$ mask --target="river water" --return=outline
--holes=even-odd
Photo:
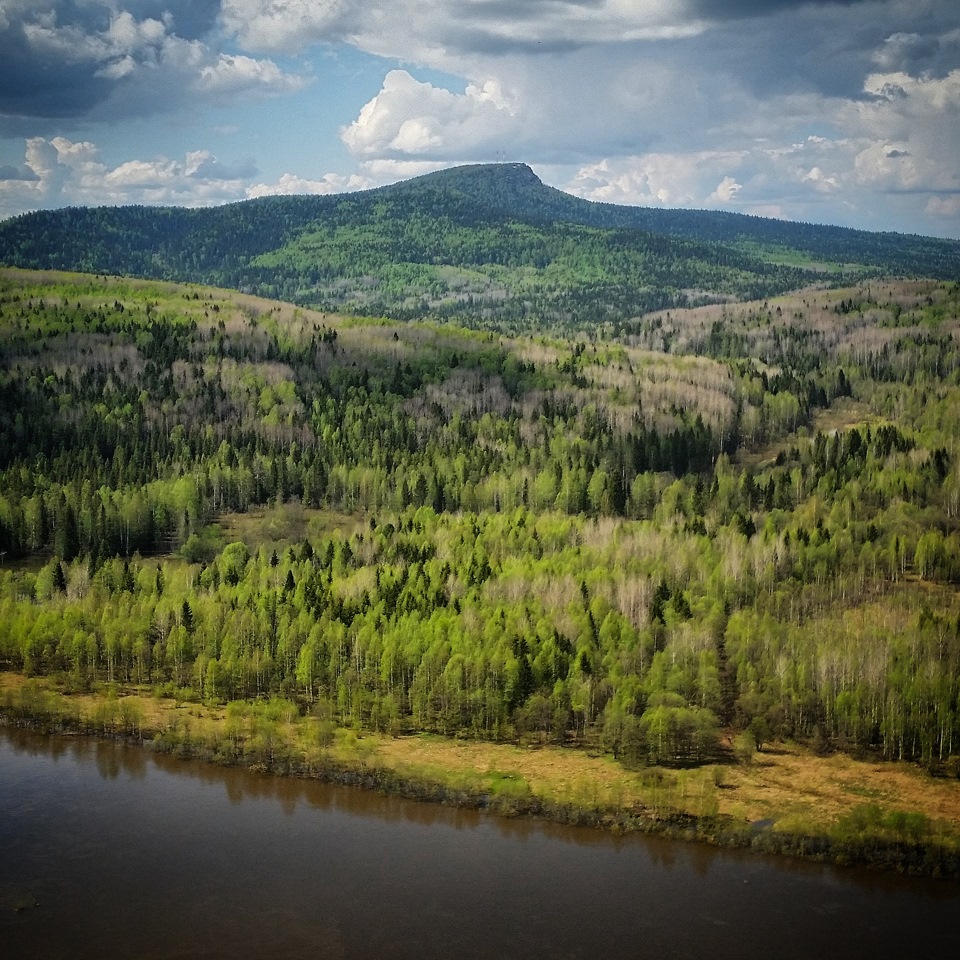
[[[624,837],[411,802],[347,788],[174,760],[106,741],[48,738],[0,729],[0,958],[309,958],[315,960],[342,958],[605,958],[738,958],[956,958],[960,941],[960,885],[845,869],[643,837]]]

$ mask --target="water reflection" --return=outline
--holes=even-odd
[[[335,810],[358,816],[367,816],[388,822],[400,821],[428,826],[442,824],[456,828],[476,826],[482,819],[491,819],[472,809],[414,802],[372,790],[327,784],[315,779],[299,777],[280,777],[236,767],[226,767],[159,754],[151,756],[151,763],[168,775],[198,780],[207,784],[224,786],[227,798],[233,806],[248,801],[276,800],[286,815],[293,816],[301,803],[317,810]],[[505,836],[521,839],[532,829],[529,820],[496,820]],[[593,842],[595,831],[583,831],[586,842]]]
[[[119,744],[109,741],[95,741],[92,750],[98,771],[103,779],[115,779],[122,773],[134,779],[142,779],[146,776],[147,760],[145,753],[139,750],[131,750]]]
[[[115,779],[122,773],[134,779],[141,779],[146,776],[149,755],[143,750],[131,748],[117,741],[101,740],[79,736],[44,736],[25,730],[0,728],[4,746],[16,755],[47,758],[55,762],[66,760],[84,765],[93,761],[100,775],[106,779]]]
[[[18,913],[3,907],[13,894],[0,897],[0,955],[21,958],[127,956],[145,957],[348,958],[599,957],[803,958],[817,955],[878,958],[893,956],[953,957],[953,923],[960,910],[958,885],[921,881],[630,835],[621,836],[408,801],[371,792],[184,761],[115,743],[0,732],[0,889],[34,896],[40,907]]]

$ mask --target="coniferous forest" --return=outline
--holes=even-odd
[[[397,734],[419,730],[484,740],[589,745],[629,765],[694,765],[717,757],[731,737],[761,745],[778,738],[890,760],[906,759],[952,777],[960,771],[960,283],[877,279],[752,300],[639,314],[615,336],[497,331],[341,315],[193,285],[7,269],[0,279],[0,664],[29,675],[53,675],[74,691],[118,683],[209,702],[275,698],[339,724]]]

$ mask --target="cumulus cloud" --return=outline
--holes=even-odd
[[[223,161],[207,149],[189,150],[182,159],[162,156],[149,159],[132,159],[113,166],[104,163],[97,145],[88,141],[75,142],[63,137],[27,139],[23,165],[0,164],[0,219],[37,209],[74,205],[161,204],[165,205],[204,206],[271,195],[331,194],[366,189],[437,168],[437,163],[415,164],[375,161],[360,165],[362,172],[349,174],[327,173],[313,179],[286,172],[272,182],[257,181],[258,171],[252,160]]]
[[[839,181],[837,177],[828,175],[818,166],[813,166],[802,178],[803,182],[810,183],[816,189],[823,192],[829,192],[839,187]]]
[[[496,79],[488,79],[480,84],[469,84],[462,95],[417,80],[405,70],[392,70],[386,75],[380,92],[362,108],[356,120],[342,130],[341,139],[351,151],[361,157],[373,154],[383,157],[460,156],[505,140],[518,132],[517,111]]]
[[[358,162],[358,173],[348,174],[327,173],[318,179],[287,173],[282,175],[273,183],[256,183],[246,188],[246,196],[250,198],[273,195],[324,195],[365,190],[430,173],[450,165],[444,161],[433,161],[373,159]]]
[[[594,199],[675,206],[711,206],[811,220],[885,226],[883,215],[916,229],[933,222],[960,233],[954,197],[960,185],[960,10],[954,0],[560,0],[162,0],[7,0],[0,7],[0,117],[112,119],[178,109],[191,102],[244,103],[254,94],[285,95],[302,90],[312,74],[293,69],[281,55],[314,53],[335,61],[345,46],[387,59],[364,96],[336,120],[354,172],[321,175],[306,168],[257,182],[243,170],[209,169],[207,179],[186,173],[188,158],[113,169],[112,189],[170,191],[176,183],[234,184],[214,193],[327,192],[387,182],[447,165],[503,157],[530,162],[550,182]],[[0,179],[7,189],[37,190],[44,181]],[[341,111],[350,82],[344,70],[344,87],[331,99]],[[365,83],[378,61],[366,55],[361,61]],[[315,110],[328,106],[321,92]]]
[[[470,163],[470,158],[466,157],[451,163],[446,161],[379,158],[361,161],[358,165],[371,185],[382,185],[427,174],[451,165]]]
[[[43,207],[139,203],[201,206],[245,198],[257,168],[251,161],[221,162],[211,152],[204,150],[191,151],[182,159],[163,157],[129,160],[112,167],[103,162],[98,146],[88,141],[75,142],[63,137],[34,137],[26,142],[24,165],[13,169],[17,176],[2,176],[7,167],[0,168],[0,218]]]
[[[198,85],[201,90],[222,96],[234,96],[253,91],[263,94],[279,94],[293,92],[302,88],[306,82],[306,77],[284,73],[272,60],[258,60],[246,56],[221,54],[216,61],[201,68]]]
[[[236,35],[244,49],[273,52],[300,50],[315,42],[335,38],[353,18],[352,10],[355,6],[347,0],[223,0],[220,15],[224,28]]]
[[[840,112],[850,133],[864,144],[856,156],[854,174],[860,184],[889,191],[960,191],[960,67],[939,78],[926,74],[912,75],[903,71],[869,74],[864,83],[865,100],[847,105]]]
[[[875,98],[871,122],[881,122],[886,118],[908,115],[942,117],[945,111],[955,112],[960,105],[960,67],[941,79],[922,74],[915,76],[902,71],[884,74],[871,74],[865,79],[864,90]],[[896,101],[902,101],[908,105],[902,109],[896,109]],[[895,105],[893,110],[886,109],[883,101]]]
[[[742,184],[738,183],[732,176],[725,176],[710,195],[707,198],[707,204],[727,204],[734,200],[739,192],[743,189]]]
[[[253,198],[272,195],[324,195],[366,189],[377,184],[365,177],[358,175],[340,175],[333,173],[328,173],[319,180],[300,177],[286,172],[273,184],[258,183],[248,187],[246,191],[246,197]]]
[[[210,95],[220,98],[286,93],[301,87],[305,78],[286,74],[272,61],[225,54],[216,49],[213,34],[218,4],[206,0],[194,5],[182,0],[129,0],[123,4],[110,0],[49,0],[45,3],[20,0],[3,4],[0,25],[0,119],[25,118],[53,120],[77,117],[112,119],[176,110],[198,97]]]
[[[697,154],[670,154],[652,153],[641,156],[608,159],[581,167],[564,187],[570,192],[590,200],[634,205],[699,207],[727,204],[738,195],[743,188],[734,177],[722,172],[741,167],[746,156],[742,153],[704,152]]]

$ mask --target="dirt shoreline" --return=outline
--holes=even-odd
[[[610,758],[591,755],[580,749],[496,744],[417,735],[396,738],[340,729],[323,731],[311,718],[259,727],[255,707],[224,708],[132,695],[61,694],[50,679],[28,681],[18,674],[0,674],[0,724],[58,734],[83,735],[121,740],[175,756],[249,768],[270,775],[303,777],[379,791],[409,799],[472,808],[507,817],[530,817],[624,833],[634,832],[846,865],[856,865],[960,881],[960,829],[953,801],[960,805],[960,782],[938,780],[900,764],[877,765],[842,757],[815,758],[794,745],[777,745],[750,767],[713,765],[692,771],[648,769],[628,772]],[[911,810],[891,811],[864,800],[877,794],[871,777],[881,775],[895,792],[901,780],[913,787]],[[848,798],[847,811],[836,816],[837,797],[821,787],[838,776]],[[795,813],[803,806],[817,806],[819,821]],[[793,804],[781,805],[789,784],[795,795]],[[921,813],[915,805],[922,796],[927,810]]]

